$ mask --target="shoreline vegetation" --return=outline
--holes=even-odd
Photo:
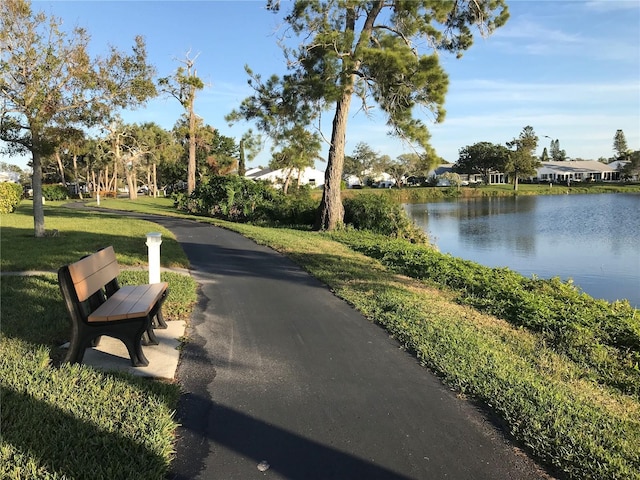
[[[640,479],[640,314],[626,302],[610,303],[594,299],[560,280],[534,281],[506,269],[492,269],[439,253],[428,247],[348,229],[331,233],[265,227],[181,214],[169,198],[132,200],[108,199],[101,201],[101,207],[167,215],[178,215],[230,229],[285,254],[394,337],[463,398],[475,399],[499,417],[514,443],[545,465],[553,476],[574,479]],[[70,430],[91,421],[100,401],[105,401],[93,382],[116,381],[121,397],[131,399],[134,393],[162,404],[159,425],[152,425],[136,409],[134,427],[146,433],[131,446],[132,434],[117,423],[98,427],[124,473],[134,451],[148,462],[155,478],[162,478],[171,460],[177,387],[105,374],[80,366],[52,368],[50,364],[66,318],[51,331],[40,332],[43,323],[52,319],[40,311],[64,311],[54,277],[33,277],[39,286],[2,283],[2,395],[12,400],[11,407],[32,416],[23,404],[36,404],[35,419],[22,418],[20,428],[28,433],[5,436],[0,444],[0,477],[27,478],[26,471],[38,472],[38,478],[93,475],[102,465],[82,467],[78,461],[71,463],[35,437],[50,410],[63,417]],[[72,257],[77,258],[86,243],[87,252],[94,249],[95,237],[110,235],[124,265],[135,265],[145,258],[125,241],[134,231],[116,235],[111,221],[117,222],[118,214],[64,208],[61,203],[47,203],[47,227],[58,230],[59,236],[42,239],[32,238],[32,218],[24,201],[16,213],[2,216],[2,271],[59,265],[66,261],[59,246],[73,240]],[[401,203],[421,203],[435,200],[419,190],[450,191],[451,187],[438,188],[370,189],[343,191],[345,198],[364,192],[386,194]],[[640,192],[640,186],[589,185],[564,192],[553,186],[554,193],[575,193]],[[163,243],[162,266],[184,266],[185,259],[172,246],[175,241],[169,233]],[[81,378],[86,389],[70,399],[48,391],[47,385],[54,381],[67,393]],[[488,186],[483,195],[533,194],[522,184],[518,192]],[[74,435],[50,432],[48,441],[58,444]],[[194,305],[185,294],[178,309],[186,316]],[[113,418],[123,415],[118,404],[106,402]],[[75,225],[80,220],[95,233],[81,233]],[[2,423],[13,421],[3,404]],[[36,242],[47,242],[47,249],[34,249]],[[30,326],[18,328],[28,316]],[[34,308],[20,308],[25,302],[34,304]],[[462,188],[477,193],[485,188]],[[76,413],[81,403],[86,413]]]
[[[569,186],[562,184],[534,184],[520,183],[516,191],[511,184],[501,184],[471,187],[467,186],[458,188],[454,186],[444,187],[420,187],[343,189],[342,193],[343,199],[356,196],[364,192],[376,194],[387,195],[395,201],[402,204],[409,203],[427,203],[445,199],[491,197],[541,195],[592,194],[607,193],[640,193],[640,183],[617,184],[601,183],[574,183]],[[314,195],[319,195],[313,191]]]

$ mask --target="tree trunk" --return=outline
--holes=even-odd
[[[292,173],[292,168],[290,168],[287,173],[283,185],[283,191],[284,195],[287,195],[291,177]]]
[[[135,172],[133,169],[129,171],[125,169],[125,176],[129,193],[129,200],[137,200],[137,184]]]
[[[77,186],[79,198],[82,200],[83,199],[82,192],[80,185],[78,172],[77,161],[77,155],[73,154],[73,165],[75,181]]]
[[[34,234],[37,239],[45,236],[45,221],[43,205],[42,176],[42,167],[40,149],[40,141],[38,134],[34,131],[32,131],[32,140],[33,144],[32,149],[32,163],[33,173],[32,178],[33,200]]]
[[[58,151],[56,150],[54,156],[55,154],[55,157],[60,174],[61,181],[63,185],[66,189],[67,183],[65,177],[64,171],[64,167],[60,156]]]
[[[246,172],[245,161],[245,156],[244,145],[245,141],[241,139],[239,143],[239,153],[238,170],[238,174],[240,177],[244,177]]]
[[[154,198],[158,198],[157,174],[157,167],[156,163],[152,163],[152,174],[153,194]]]
[[[189,153],[188,168],[187,191],[189,196],[195,189],[196,167],[196,138],[195,134],[196,128],[196,117],[194,112],[193,101],[189,104]]]
[[[337,102],[336,111],[333,122],[331,142],[325,174],[325,182],[322,199],[314,228],[318,230],[333,230],[343,221],[344,213],[341,197],[341,186],[345,148],[347,123],[352,94],[351,89],[347,89],[343,94],[342,98]]]

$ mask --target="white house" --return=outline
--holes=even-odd
[[[434,168],[433,170],[429,171],[426,178],[436,178],[440,177],[446,173],[453,173],[455,164],[441,164]],[[507,176],[503,173],[498,171],[489,173],[489,184],[502,184],[507,183]],[[483,183],[483,177],[479,174],[460,174],[460,178],[464,184]],[[448,181],[444,181],[443,186],[448,185]]]
[[[593,160],[589,161],[556,161],[542,162],[542,166],[537,169],[537,180],[544,183],[549,182],[560,182],[565,183],[568,181],[617,181],[621,178],[618,168],[620,162],[615,162],[608,164]]]
[[[290,172],[290,185],[309,185],[313,187],[318,187],[324,185],[324,172],[310,167],[308,167],[301,171],[295,168]],[[288,169],[280,169],[274,170],[267,168],[253,168],[246,171],[245,177],[255,180],[264,180],[273,183],[276,188],[282,188],[287,177]]]
[[[20,181],[20,176],[17,172],[12,172],[0,171],[0,182],[4,182],[17,183]]]
[[[347,185],[347,188],[358,188],[370,184],[382,188],[389,188],[394,185],[395,185],[396,181],[391,175],[385,172],[374,172],[367,170],[360,176],[350,174],[343,177]]]

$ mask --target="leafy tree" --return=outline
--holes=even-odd
[[[16,173],[14,174],[20,175],[22,174],[22,170],[18,165],[12,164],[2,161],[0,161],[0,171],[11,173]]]
[[[342,222],[344,212],[340,191],[344,162],[347,124],[353,96],[359,97],[364,111],[369,109],[371,100],[380,106],[387,118],[387,123],[392,133],[423,148],[428,145],[429,133],[424,123],[413,116],[414,107],[422,106],[429,110],[435,121],[443,121],[445,112],[443,106],[448,80],[439,62],[437,51],[451,52],[459,55],[473,43],[472,25],[478,26],[483,34],[489,33],[506,22],[508,15],[504,0],[481,1],[401,0],[373,0],[367,1],[345,0],[298,0],[292,3],[290,13],[284,18],[291,32],[303,40],[296,48],[283,47],[290,73],[279,83],[280,91],[291,94],[281,97],[291,110],[306,106],[314,110],[333,108],[334,113],[323,195],[315,228],[332,230]],[[268,9],[279,10],[279,0],[268,0]],[[420,53],[419,48],[426,48],[428,53]]]
[[[157,197],[158,189],[158,163],[174,161],[180,155],[181,151],[170,132],[152,122],[147,123],[130,125],[125,140],[127,152],[127,170],[131,171],[128,178],[129,194],[131,199],[137,198],[138,183],[142,183],[138,178],[139,174],[145,178],[144,182],[148,186],[150,194]]]
[[[623,178],[630,179],[636,178],[637,179],[640,175],[640,149],[630,154],[628,158],[629,162],[625,165],[621,167],[621,173]]]
[[[233,138],[222,135],[214,127],[205,124],[201,118],[196,118],[194,134],[190,134],[191,128],[189,118],[185,115],[174,125],[174,134],[184,149],[183,159],[191,156],[191,146],[195,143],[196,172],[199,182],[211,175],[224,175],[229,173],[237,167],[238,147]],[[178,179],[183,180],[185,176],[181,174]]]
[[[195,111],[195,100],[197,91],[204,89],[204,83],[198,76],[194,67],[196,58],[192,59],[189,56],[191,52],[187,52],[183,61],[184,67],[179,67],[173,76],[161,78],[158,83],[162,91],[172,96],[178,100],[186,111],[188,120],[189,141],[187,175],[187,190],[189,194],[195,189],[196,175],[196,135],[197,121]]]
[[[419,154],[415,153],[406,153],[400,155],[394,160],[389,160],[383,164],[384,171],[390,175],[396,181],[395,185],[399,188],[401,188],[405,179],[409,176],[416,173],[418,171],[423,160]]]
[[[497,171],[503,171],[507,162],[509,154],[509,150],[504,146],[495,144],[488,142],[481,142],[461,148],[459,151],[459,156],[458,160],[454,166],[454,171],[458,173],[469,174],[478,174],[482,175],[484,183],[488,184],[490,173]]]
[[[533,153],[537,147],[538,139],[532,126],[525,126],[518,137],[507,143],[507,147],[515,149],[509,152],[504,171],[508,174],[513,181],[514,185],[514,190],[518,190],[518,179],[525,178],[535,175],[540,164],[539,160],[535,157]]]
[[[560,149],[559,139],[554,139],[556,140],[551,140],[549,152],[550,158],[551,156],[551,161],[567,161],[567,156],[565,150]]]
[[[263,81],[261,76],[253,72],[249,67],[245,65],[245,70],[250,78],[248,83],[254,90],[254,95],[243,100],[239,108],[228,114],[226,118],[230,124],[242,119],[249,121],[255,121],[258,129],[271,139],[272,145],[271,150],[273,158],[271,164],[273,169],[287,168],[301,161],[307,166],[311,166],[314,162],[308,158],[316,157],[320,147],[318,133],[309,133],[307,128],[314,118],[314,112],[311,106],[299,101],[296,90],[292,89],[286,80],[274,75]],[[306,138],[311,141],[310,150],[301,142],[302,138]],[[256,138],[254,148],[257,152],[258,143]],[[299,140],[295,138],[299,135],[303,137]]]
[[[207,157],[207,164],[209,168],[207,174],[218,175],[227,175],[237,170],[238,162],[237,158],[239,154],[238,146],[233,138],[221,135],[217,129],[210,127],[214,133],[209,147],[209,153]]]
[[[287,194],[292,174],[296,171],[298,175],[297,187],[300,188],[300,176],[304,169],[313,166],[316,159],[320,159],[319,154],[321,147],[321,142],[318,135],[310,132],[298,125],[287,131],[289,135],[286,139],[282,138],[279,143],[281,146],[280,150],[274,153],[271,161],[269,167],[275,170],[279,169],[283,169],[285,173],[285,177],[283,185],[283,193]]]
[[[0,138],[8,143],[8,153],[30,153],[32,157],[34,201],[33,205],[35,237],[45,236],[44,210],[42,203],[42,157],[53,153],[56,146],[46,130],[52,127],[89,126],[112,114],[116,109],[139,106],[156,93],[152,80],[155,71],[146,63],[146,48],[142,37],[136,37],[132,55],[126,55],[112,48],[107,57],[91,59],[88,50],[89,35],[84,29],[76,28],[69,34],[59,29],[63,21],[54,17],[48,17],[43,13],[34,13],[28,0],[3,0],[0,5]]]
[[[359,142],[356,146],[352,154],[348,157],[348,161],[345,156],[345,163],[342,174],[353,175],[359,178],[362,184],[364,177],[372,177],[381,172],[383,168],[380,154],[372,149],[366,142]]]
[[[244,178],[246,171],[246,162],[254,159],[260,151],[262,147],[262,140],[260,135],[255,135],[250,128],[241,138],[239,145],[238,170],[238,175]]]
[[[629,156],[629,151],[626,139],[624,133],[621,129],[618,129],[614,136],[613,149],[617,155],[617,159],[624,160]]]
[[[541,155],[540,160],[541,162],[545,162],[549,161],[549,155],[546,147],[545,146]]]

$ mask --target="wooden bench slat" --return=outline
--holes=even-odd
[[[131,290],[132,292],[129,298],[131,298],[135,295],[137,295],[137,300],[131,308],[131,313],[145,311],[147,314],[168,287],[168,283],[163,282],[156,284],[150,284],[131,286],[127,286],[121,287],[119,291],[124,289],[123,294],[127,294]]]
[[[168,287],[167,282],[162,283],[132,286],[124,286],[117,291],[104,303],[87,317],[89,322],[99,322],[119,320],[130,318],[136,318],[148,315]]]
[[[84,301],[110,281],[119,275],[119,269],[113,247],[110,246],[99,251],[94,254],[69,265],[69,272],[77,293],[79,301]]]

